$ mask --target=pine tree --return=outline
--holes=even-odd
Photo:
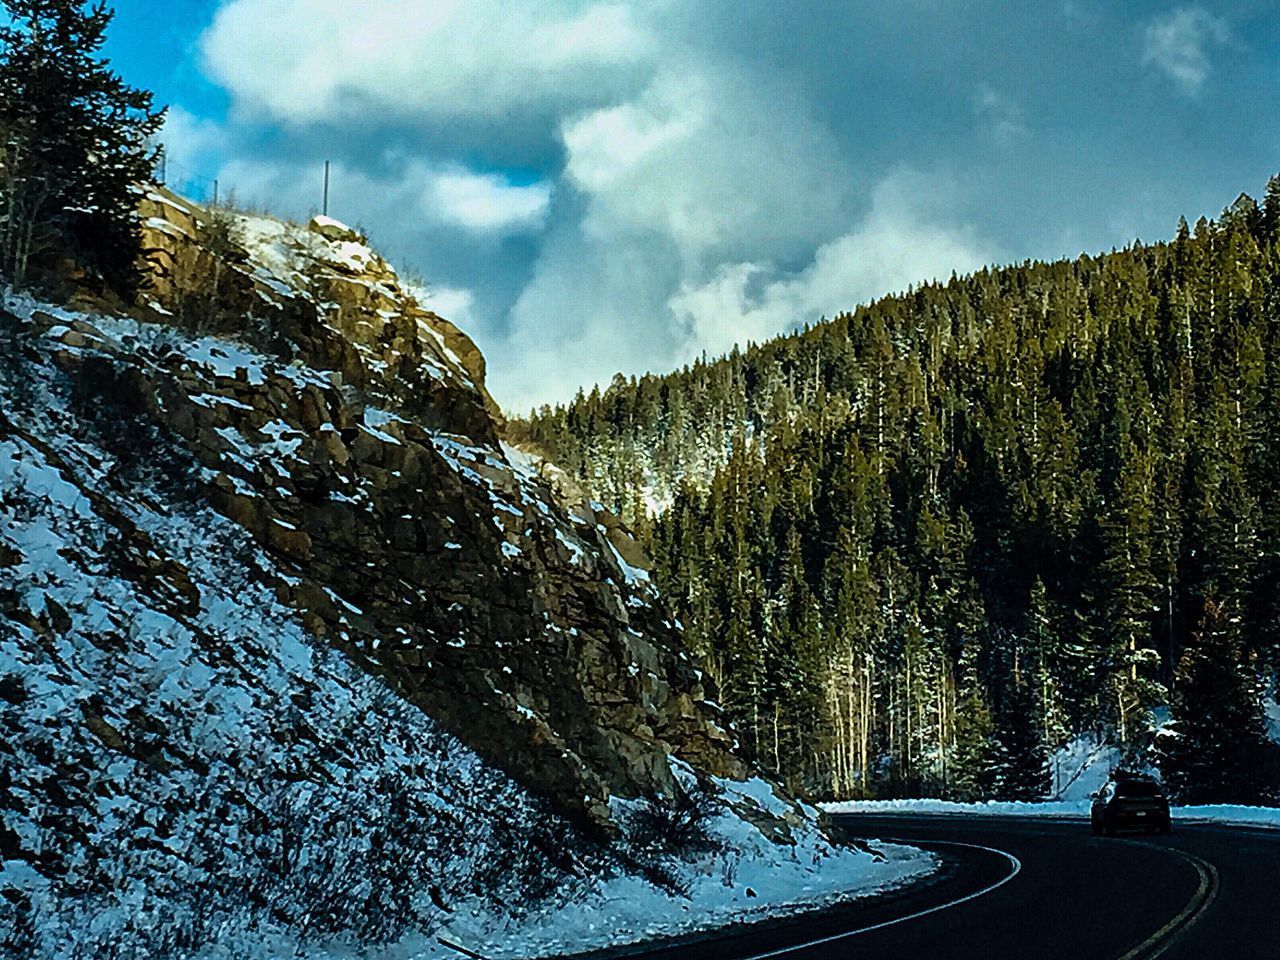
[[[151,93],[128,86],[99,55],[113,14],[102,2],[88,7],[80,0],[2,0],[11,23],[0,28],[0,136],[4,137],[0,177],[0,269],[16,286],[23,287],[33,267],[52,269],[60,257],[69,256],[91,277],[122,294],[131,295],[142,281],[138,265],[140,240],[136,185],[150,178],[155,157],[147,145],[162,123],[164,113],[153,111]]]
[[[1043,580],[1038,575],[1033,584],[1029,599],[1027,651],[1029,659],[1031,680],[1036,686],[1035,695],[1038,706],[1037,720],[1042,740],[1047,747],[1055,747],[1065,742],[1069,735],[1069,720],[1062,690],[1063,686],[1059,672],[1068,655],[1060,635],[1060,629]]]
[[[1031,801],[1042,799],[1047,794],[1050,784],[1047,752],[1037,716],[1038,710],[1035,696],[1027,677],[1019,676],[1008,680],[1004,686],[1004,700],[999,710],[993,736],[992,779],[995,797],[1002,800]]]
[[[1268,179],[1263,206],[1263,231],[1264,242],[1274,244],[1280,242],[1280,173]]]
[[[1263,212],[1254,199],[1247,194],[1241,193],[1233,204],[1223,211],[1219,223],[1229,230],[1240,230],[1257,236],[1261,234],[1263,223]]]
[[[1153,458],[1138,446],[1132,435],[1135,431],[1129,421],[1128,404],[1121,404],[1113,415],[1124,435],[1117,441],[1110,487],[1098,526],[1099,554],[1090,578],[1093,595],[1098,661],[1107,671],[1103,710],[1114,719],[1121,742],[1139,740],[1149,731],[1149,709],[1162,700],[1164,694],[1155,677],[1158,655],[1152,648],[1152,615],[1156,585],[1151,571],[1153,471]],[[1141,391],[1130,387],[1133,396],[1141,396]]]
[[[950,787],[952,797],[961,800],[977,800],[989,795],[992,788],[993,726],[987,693],[980,678],[981,636],[984,631],[986,618],[981,601],[971,587],[962,589],[956,621],[962,640],[962,645],[958,660],[955,735]]]
[[[825,599],[831,654],[835,667],[831,690],[832,714],[838,718],[833,735],[836,773],[832,785],[838,796],[853,794],[855,784],[864,796],[868,792],[870,759],[868,755],[873,725],[870,664],[876,602],[875,585],[871,577],[867,547],[849,526],[842,526],[836,537],[833,554],[825,566]]]
[[[1199,628],[1180,663],[1178,684],[1173,702],[1171,732],[1160,741],[1160,764],[1165,780],[1180,801],[1187,804],[1223,803],[1260,804],[1277,799],[1275,745],[1267,739],[1259,685],[1241,642],[1239,618],[1212,598],[1206,600]]]

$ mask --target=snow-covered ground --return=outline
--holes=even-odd
[[[0,817],[5,857],[0,876],[0,954],[56,958],[292,956],[300,939],[318,944],[400,939],[405,929],[432,929],[463,904],[499,919],[521,902],[589,894],[577,876],[605,865],[576,848],[570,827],[374,678],[307,633],[269,585],[280,573],[246,533],[196,500],[175,496],[191,463],[164,453],[137,424],[86,423],[73,414],[56,373],[27,366],[37,396],[20,400],[1,388],[0,447],[0,545],[7,596],[0,598],[0,765]],[[564,859],[551,863],[542,848],[565,843]]]
[[[1055,802],[1075,803],[1086,801],[1104,785],[1111,770],[1118,766],[1122,753],[1113,743],[1092,734],[1084,734],[1075,737],[1052,754],[1049,764],[1051,779],[1050,795]]]
[[[1086,734],[1075,738],[1054,753],[1049,762],[1051,782],[1051,799],[1032,803],[995,801],[965,803],[927,798],[845,801],[820,804],[821,809],[831,813],[874,812],[912,812],[936,814],[961,814],[1018,815],[1052,817],[1088,816],[1091,797],[1106,781],[1112,769],[1119,763],[1120,751],[1106,740]]]
[[[914,813],[934,815],[975,815],[1079,818],[1089,816],[1092,795],[1106,782],[1112,770],[1119,765],[1122,753],[1115,745],[1089,734],[1076,737],[1054,754],[1049,762],[1054,786],[1053,799],[1039,802],[990,801],[977,803],[962,803],[933,799],[916,799],[849,801],[819,805],[831,813]],[[1280,827],[1280,808],[1227,805],[1173,807],[1174,820],[1190,822],[1218,822],[1245,826]],[[1280,743],[1280,704],[1269,700],[1266,705],[1269,727],[1273,737]],[[1167,723],[1167,711],[1161,711],[1156,717],[1158,725]]]
[[[1014,802],[992,801],[976,803],[962,803],[931,799],[906,799],[877,801],[850,801],[822,804],[822,808],[829,813],[913,813],[935,815],[973,815],[1088,818],[1090,805],[1088,799],[1065,802]],[[1198,822],[1216,822],[1247,826],[1280,827],[1280,808],[1221,805],[1174,807],[1172,811],[1175,821]]]
[[[634,875],[618,875],[593,887],[589,895],[566,903],[549,903],[509,925],[495,925],[490,915],[454,919],[444,933],[495,960],[558,955],[713,929],[726,924],[787,915],[859,897],[871,896],[926,876],[936,869],[935,858],[914,848],[887,844],[873,845],[873,854],[830,846],[808,825],[796,832],[796,845],[780,848],[739,817],[723,812],[710,829],[723,848],[682,865],[678,874],[685,894],[677,898]],[[731,794],[745,791],[779,805],[762,780],[741,784],[723,783]]]
[[[616,849],[598,845],[343,655],[309,634],[275,589],[290,578],[240,527],[209,509],[199,491],[200,465],[138,416],[90,395],[48,358],[48,343],[16,352],[0,345],[0,723],[0,956],[95,960],[142,956],[165,960],[260,960],[290,957],[422,960],[458,956],[439,936],[496,958],[536,957],[688,932],[875,893],[928,874],[937,866],[931,855],[905,847],[837,848],[816,829],[816,810],[780,800],[764,781],[720,782],[704,850],[640,858],[625,839]],[[243,347],[209,338],[190,363],[211,367]],[[771,842],[750,820],[786,822],[790,842]],[[10,297],[5,307],[26,318],[40,305]],[[87,319],[57,311],[69,323]]]

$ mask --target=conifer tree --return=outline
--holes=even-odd
[[[1042,799],[1048,791],[1050,783],[1047,752],[1038,720],[1036,698],[1027,677],[1020,676],[1007,680],[1003,688],[1004,700],[999,711],[993,735],[992,765],[991,776],[996,799],[1015,801],[1032,801]]]
[[[1238,230],[1259,236],[1263,225],[1263,212],[1254,199],[1247,194],[1241,193],[1233,204],[1224,210],[1219,222],[1223,226],[1230,230]]]
[[[1263,210],[1263,234],[1265,242],[1273,244],[1280,243],[1280,173],[1269,179],[1266,189]]]
[[[982,654],[981,641],[986,619],[982,603],[972,588],[962,588],[956,624],[962,638],[958,662],[956,714],[951,782],[951,795],[958,800],[976,800],[988,796],[992,790],[993,725],[987,693],[980,675]]]
[[[1036,721],[1040,728],[1041,739],[1048,749],[1060,745],[1070,736],[1069,720],[1063,694],[1062,672],[1068,653],[1062,641],[1055,611],[1049,599],[1043,579],[1037,576],[1033,584],[1029,599],[1027,648],[1031,670],[1031,680],[1035,685],[1034,693],[1038,706]]]
[[[992,786],[993,726],[985,692],[978,681],[976,670],[962,664],[958,685],[954,749],[949,784],[949,797],[963,801],[975,801],[989,796]]]
[[[0,271],[21,288],[33,268],[52,268],[60,257],[69,257],[91,277],[122,294],[131,294],[142,280],[137,263],[140,245],[136,186],[150,178],[155,158],[147,143],[162,124],[163,112],[153,111],[151,93],[128,86],[100,54],[113,13],[103,2],[88,6],[81,0],[2,0],[10,23],[0,28],[0,132],[4,156],[0,161]]]
[[[1266,495],[1258,497],[1258,522],[1257,555],[1250,587],[1248,622],[1253,625],[1258,647],[1274,672],[1280,672],[1280,496]],[[1268,365],[1262,401],[1259,405],[1257,435],[1258,442],[1251,452],[1251,485],[1257,490],[1273,489],[1280,472],[1280,363],[1273,358],[1280,355],[1280,246],[1273,248],[1272,259],[1276,272],[1267,294],[1265,312],[1267,327],[1263,350],[1271,360]],[[1280,192],[1280,176],[1271,181]],[[1280,196],[1277,196],[1277,211],[1280,216]]]
[[[1179,667],[1179,681],[1173,702],[1171,734],[1160,739],[1160,766],[1165,779],[1177,798],[1184,804],[1226,803],[1263,804],[1277,799],[1276,745],[1268,741],[1258,681],[1241,642],[1239,617],[1212,597],[1205,601],[1201,621]]]

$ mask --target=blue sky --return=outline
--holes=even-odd
[[[425,279],[435,308],[472,332],[489,358],[494,394],[511,408],[562,398],[614,374],[668,369],[925,280],[991,263],[1068,256],[1170,235],[1179,215],[1215,214],[1243,189],[1257,194],[1280,165],[1280,9],[1262,0],[1203,3],[994,0],[648,0],[121,0],[109,50],[121,72],[174,107],[165,138],[193,193],[215,178],[242,203],[301,218],[319,204],[322,161],[334,161],[333,214],[364,227],[393,262]]]
[[[155,91],[162,103],[178,103],[187,109],[205,116],[220,117],[225,113],[229,98],[225,90],[207,78],[199,67],[198,42],[218,7],[218,0],[124,0],[115,4],[115,20],[109,33],[106,54],[134,84]]]

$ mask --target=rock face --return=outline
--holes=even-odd
[[[128,403],[120,404],[83,365],[53,368],[62,341],[88,343],[87,325],[64,312],[47,336],[10,338],[13,318],[31,319],[31,304],[6,298],[14,314],[0,313],[0,958],[91,960],[124,955],[172,960],[202,956],[264,957],[296,952],[281,942],[342,939],[345,956],[354,938],[369,947],[414,931],[419,942],[451,916],[490,916],[499,931],[511,922],[512,905],[569,895],[586,873],[604,877],[617,869],[613,855],[445,732],[424,712],[305,629],[299,614],[275,595],[285,571],[243,528],[207,507],[194,458]]]
[[[155,276],[155,302],[133,317],[32,315],[36,334],[53,341],[57,362],[91,393],[145,413],[188,448],[203,469],[195,493],[250,533],[278,562],[277,598],[302,613],[307,627],[392,684],[477,752],[605,832],[613,829],[608,800],[672,790],[671,756],[716,776],[744,776],[706,688],[644,571],[644,554],[615,517],[577,495],[553,468],[501,443],[502,417],[484,387],[484,360],[464,333],[421,305],[392,269],[353,232],[333,221],[314,221],[309,230],[271,220],[210,213],[162,191],[145,201],[147,257]]]

